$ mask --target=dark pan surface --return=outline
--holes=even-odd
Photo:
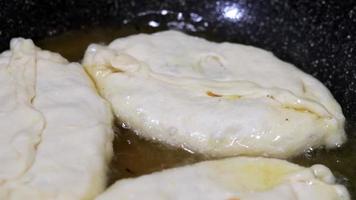
[[[34,0],[22,1],[16,0],[14,1],[0,1],[0,50],[7,49],[10,38],[18,36],[32,38],[37,41],[72,30],[88,27],[108,26],[117,29],[130,27],[129,31],[119,34],[124,35],[140,32],[152,32],[168,28],[181,30],[195,35],[199,35],[215,41],[232,41],[257,46],[271,51],[280,58],[292,63],[321,80],[331,91],[342,106],[348,121],[350,143],[340,150],[328,152],[324,151],[316,151],[294,159],[293,161],[307,165],[317,162],[331,165],[334,172],[341,177],[340,181],[347,183],[351,192],[356,191],[355,180],[348,180],[350,173],[354,177],[356,173],[356,144],[355,140],[356,134],[353,127],[356,121],[356,49],[356,6],[356,2],[349,0],[338,1],[280,0],[256,0],[196,1],[192,0],[166,1],[139,1],[99,0],[95,1],[55,0],[40,3]],[[74,53],[68,53],[67,58],[73,60],[81,59]],[[332,164],[324,160],[325,155],[333,159]],[[82,48],[86,47],[85,41]],[[304,157],[313,158],[308,160]],[[343,155],[341,159],[338,155]]]

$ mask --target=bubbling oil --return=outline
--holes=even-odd
[[[191,164],[199,161],[208,159],[208,157],[188,151],[182,148],[175,148],[162,144],[157,141],[149,141],[138,136],[131,130],[124,127],[122,123],[116,121],[114,126],[115,136],[113,147],[114,147],[114,156],[110,166],[108,185],[121,178],[136,177],[144,174],[148,174],[156,171],[160,171],[164,169]]]
[[[138,176],[169,168],[186,165],[213,158],[187,151],[182,148],[176,148],[167,146],[155,141],[151,141],[138,137],[135,133],[124,126],[119,122],[114,123],[115,137],[113,144],[114,150],[114,155],[111,163],[109,167],[108,186],[120,179]],[[70,31],[58,36],[52,37],[36,42],[41,48],[59,53],[70,61],[80,61],[88,45],[92,43],[98,43],[107,44],[117,38],[143,32],[153,32],[153,29],[143,29],[136,26],[125,25],[118,27],[101,27],[82,29],[84,30]],[[341,148],[329,150],[321,149],[311,150],[290,160],[290,161],[307,167],[316,164],[323,164],[330,168],[336,177],[339,183],[347,186],[352,196],[356,198],[356,122],[349,122],[346,128],[348,136],[348,141]],[[200,36],[205,36],[213,40],[209,35],[200,34]]]

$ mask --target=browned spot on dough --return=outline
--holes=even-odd
[[[228,95],[224,96],[225,98],[230,100],[234,100],[242,98],[242,96],[238,95]]]
[[[283,107],[287,109],[292,109],[298,112],[306,112],[314,114],[317,114],[312,111],[306,108],[299,108],[287,106]]]
[[[266,94],[266,97],[271,99],[275,100],[274,96],[268,94],[267,96]]]
[[[111,72],[114,73],[119,73],[126,72],[122,70],[114,67],[111,65],[106,65],[107,68],[110,69]]]
[[[287,106],[284,106],[285,109],[290,109],[294,110],[298,112],[303,112],[315,115],[316,117],[320,119],[321,118],[323,117],[317,113],[316,113],[313,111],[306,108],[299,108]]]
[[[222,95],[216,94],[210,91],[208,91],[205,93],[209,96],[214,97],[222,97]]]
[[[240,198],[236,197],[230,197],[230,198],[226,200],[240,200]]]

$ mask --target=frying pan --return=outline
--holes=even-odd
[[[118,28],[129,25],[135,28],[137,32],[152,32],[167,29],[177,29],[195,35],[202,36],[215,41],[231,41],[256,46],[271,51],[281,59],[294,64],[304,71],[314,76],[324,83],[331,91],[342,107],[347,120],[346,126],[349,142],[341,150],[331,151],[329,155],[335,157],[332,169],[335,174],[340,177],[339,182],[346,184],[355,199],[356,183],[356,135],[354,129],[356,122],[356,49],[356,2],[352,0],[313,0],[219,0],[215,1],[203,0],[165,0],[161,1],[155,0],[146,1],[134,0],[98,0],[94,1],[74,0],[53,0],[49,1],[23,0],[0,1],[0,51],[8,49],[9,39],[19,36],[33,39],[36,41],[72,30],[100,26],[114,26]],[[322,158],[303,163],[309,164],[316,162],[328,164]],[[317,151],[311,155],[317,157]]]

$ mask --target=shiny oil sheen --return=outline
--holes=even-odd
[[[177,149],[163,145],[158,142],[148,141],[139,137],[127,127],[118,121],[116,121],[114,127],[115,132],[114,147],[114,156],[110,166],[108,186],[119,179],[130,177],[135,177],[168,168],[190,164],[203,160],[213,159],[203,155],[199,155],[184,149]],[[47,49],[59,53],[70,61],[79,61],[81,60],[85,50],[90,43],[100,43],[107,44],[114,39],[142,32],[148,33],[159,30],[153,22],[148,24],[156,29],[147,28],[142,30],[138,27],[127,25],[119,27],[98,27],[82,30],[68,32],[64,34],[42,40],[37,43],[41,48]],[[330,150],[321,149],[313,150],[312,149],[304,154],[291,159],[292,162],[305,166],[310,166],[314,164],[323,164],[330,168],[337,178],[339,183],[346,185],[352,196],[356,196],[356,129],[355,122],[348,122],[346,129],[348,136],[348,141],[341,148]],[[209,37],[209,34],[199,34],[211,40],[222,40]]]

